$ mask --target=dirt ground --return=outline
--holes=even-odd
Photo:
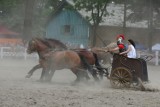
[[[72,83],[75,79],[75,77],[70,70],[64,69],[66,70],[56,71],[51,83],[42,83],[37,81],[40,76],[41,70],[37,70],[31,78],[27,79],[25,77],[27,73],[32,67],[38,63],[38,60],[9,59],[1,59],[0,64],[0,107],[160,107],[160,91],[150,92],[146,91],[146,92],[138,90],[130,89],[115,89],[111,88],[109,81],[105,78],[100,82],[95,82],[92,80],[86,83],[80,83],[76,85],[72,85]],[[149,87],[153,89],[160,90],[160,82],[159,78],[160,74],[160,66],[154,66],[148,65],[148,69],[149,77],[150,82],[146,84],[146,87]]]

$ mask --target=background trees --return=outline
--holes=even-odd
[[[44,36],[45,29],[45,25],[48,19],[49,16],[50,18],[51,13],[53,13],[60,0],[0,0],[0,25],[4,25],[22,34],[23,39],[26,40],[27,40],[34,36]]]
[[[128,21],[129,20],[134,23],[134,22],[139,21],[145,20],[147,21],[148,33],[148,46],[151,51],[151,46],[153,45],[152,40],[152,39],[154,35],[154,31],[155,29],[160,27],[160,1],[158,0],[133,0],[135,1],[131,0],[128,0],[129,6],[127,7],[133,11],[132,14],[131,13],[128,17]]]
[[[22,34],[24,39],[29,39],[34,36],[44,36],[45,34],[45,27],[46,23],[51,15],[55,12],[54,11],[62,0],[0,0],[0,24],[3,25],[7,26]],[[93,24],[93,32],[94,30],[93,37],[93,45],[95,45],[97,33],[97,28],[102,21],[103,23],[103,18],[107,15],[111,15],[107,12],[106,8],[108,4],[112,2],[120,4],[124,6],[123,10],[124,16],[123,29],[125,30],[123,31],[125,34],[126,25],[126,21],[132,22],[133,23],[144,20],[148,23],[148,41],[149,47],[151,47],[152,43],[151,41],[154,34],[154,29],[160,27],[160,0],[68,0],[71,1],[75,4],[74,6],[78,11],[81,10],[88,12],[88,16],[85,18]],[[127,13],[128,9],[131,13]]]
[[[92,45],[94,46],[96,43],[96,36],[98,36],[97,33],[97,28],[102,21],[103,21],[103,17],[107,15],[108,14],[106,9],[107,5],[108,4],[113,0],[73,0],[75,4],[75,8],[78,10],[83,10],[87,12],[88,12],[89,16],[85,18],[89,20],[92,24],[93,22],[93,36]]]

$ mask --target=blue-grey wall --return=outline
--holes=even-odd
[[[88,33],[90,28],[90,24],[83,18],[82,18],[80,14],[79,14],[75,11],[68,10],[64,10],[62,11],[53,18],[48,25],[46,31],[46,36],[50,38],[54,38],[63,41],[61,42],[69,43],[69,42],[73,44],[84,44],[82,45],[87,46],[89,42],[89,36],[88,38],[89,33]],[[65,25],[70,25],[71,27],[71,33],[69,34],[64,34],[63,31],[64,30],[63,27]]]

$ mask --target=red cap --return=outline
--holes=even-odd
[[[118,36],[117,34],[117,39],[121,37],[122,37],[123,41],[125,39],[124,34],[119,34]]]

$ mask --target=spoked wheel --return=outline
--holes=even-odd
[[[129,87],[131,84],[132,80],[132,76],[131,72],[127,69],[123,67],[119,67],[115,69],[111,72],[110,78],[110,82],[112,86],[112,87],[117,88],[122,88]]]

